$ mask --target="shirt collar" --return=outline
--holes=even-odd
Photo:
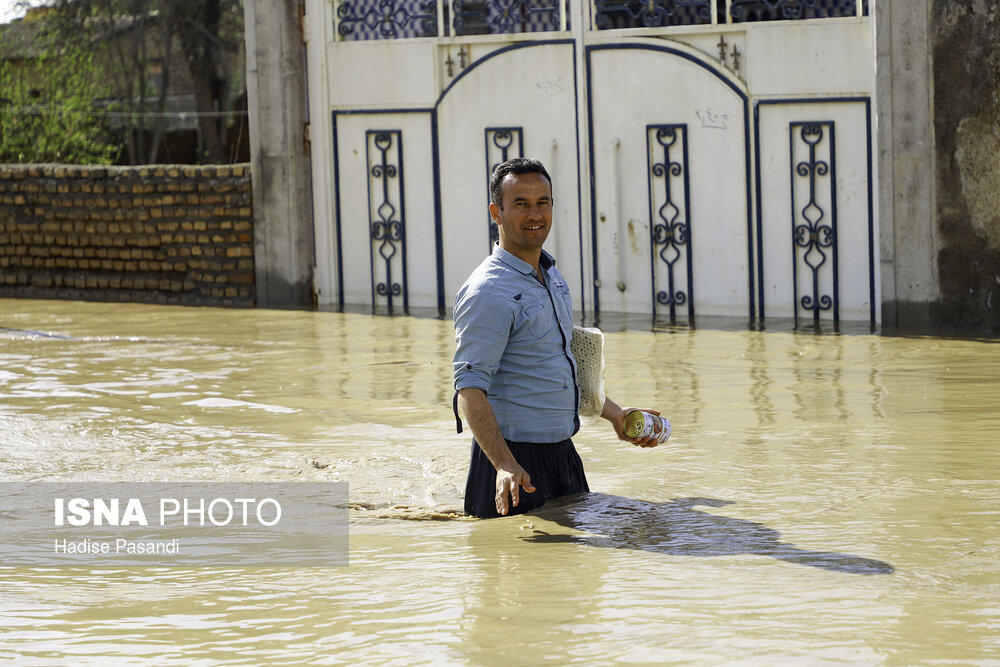
[[[526,275],[535,275],[534,268],[528,263],[502,248],[497,242],[493,248],[492,256],[496,259],[510,266],[516,270]],[[556,261],[551,255],[542,249],[539,264],[540,268],[546,272],[555,265]]]

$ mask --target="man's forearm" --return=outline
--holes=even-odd
[[[484,392],[475,388],[467,388],[459,390],[459,408],[468,423],[477,442],[492,464],[498,469],[513,462],[514,458],[503,436],[496,418]]]
[[[604,403],[601,417],[613,423],[613,424],[618,423],[624,418],[623,409],[616,403],[609,398],[606,397]]]

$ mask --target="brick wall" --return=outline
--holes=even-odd
[[[222,166],[177,166],[109,167],[57,165],[0,165],[0,297],[52,298],[196,305],[252,306],[255,301],[252,208],[249,164]]]

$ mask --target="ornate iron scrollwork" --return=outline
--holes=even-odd
[[[404,309],[408,308],[406,284],[405,219],[401,130],[372,130],[366,132],[370,226],[371,239],[372,301],[375,305],[375,295],[385,297],[388,307],[392,309],[394,297],[402,296]],[[393,282],[394,264],[399,264],[400,282]],[[382,260],[382,266],[376,265],[376,253]]]
[[[854,16],[858,13],[856,0],[733,0],[730,13],[734,22],[828,18]],[[868,14],[868,0],[864,1],[862,9],[863,16]]]
[[[502,34],[553,31],[560,30],[560,13],[559,0],[453,0],[452,7],[454,17],[453,24],[455,35]]]
[[[647,141],[652,282],[653,286],[653,313],[655,317],[658,305],[668,306],[671,318],[675,317],[677,307],[687,305],[688,315],[693,316],[691,252],[688,161],[687,152],[687,124],[647,126]],[[677,264],[682,259],[686,269],[685,291],[678,286]],[[657,289],[658,257],[660,261],[659,268],[666,268],[667,289]]]
[[[821,312],[832,309],[834,322],[839,320],[835,158],[834,141],[834,122],[790,123],[790,144],[792,176],[793,279],[795,287],[795,315],[797,320],[800,306],[804,311],[812,311],[814,320],[819,321]],[[821,179],[829,187],[829,218],[821,203],[819,187]],[[806,279],[810,291],[799,298],[799,263],[807,270]],[[832,296],[822,292],[821,281],[832,286]],[[817,153],[822,144],[828,155],[827,160],[821,159]],[[806,150],[808,158],[796,162],[796,154]],[[808,187],[807,195],[802,192],[803,179]],[[827,271],[823,271],[828,259],[831,259]],[[798,207],[804,200],[806,205]],[[824,281],[826,275],[832,276]]]
[[[523,157],[523,127],[518,127],[485,128],[485,150],[487,173],[487,198],[489,204],[489,181],[493,170],[498,164],[515,157]],[[490,252],[499,238],[497,226],[488,215],[488,220]]]
[[[412,37],[426,37],[437,36],[437,16],[434,2],[425,0],[346,0],[337,6],[338,26],[338,33],[345,38],[355,40],[382,39],[394,39]]]
[[[595,0],[595,24],[599,30],[616,28],[659,27],[677,25],[691,25],[711,23],[711,0]]]

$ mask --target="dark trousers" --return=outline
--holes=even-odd
[[[506,441],[516,461],[524,468],[536,490],[531,494],[519,489],[519,506],[509,508],[508,515],[527,513],[540,507],[548,500],[571,494],[589,491],[582,461],[570,438],[553,444]],[[465,513],[481,518],[495,518],[500,516],[496,509],[496,470],[477,442],[473,439],[471,459],[465,494]]]

